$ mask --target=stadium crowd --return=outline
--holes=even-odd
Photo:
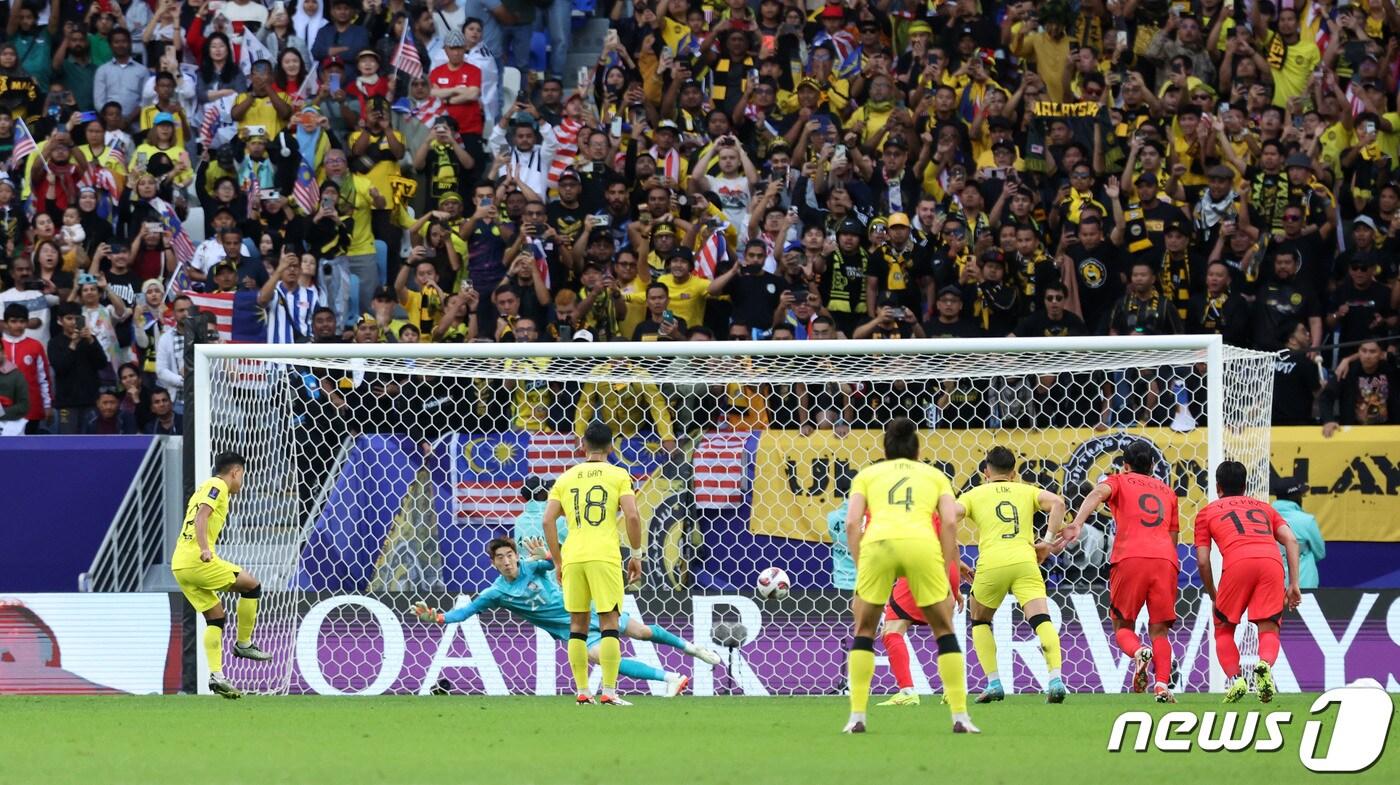
[[[232,312],[231,338],[280,343],[892,338],[1222,333],[1227,343],[1277,352],[1275,424],[1400,423],[1400,375],[1392,341],[1400,307],[1400,13],[1392,0],[76,0],[10,3],[0,14],[0,300],[5,305],[0,430],[25,433],[179,433],[190,303],[221,294]],[[860,390],[801,390],[786,427],[839,427]],[[1172,419],[1168,379],[1142,374],[1142,410],[1100,412],[1074,425]],[[985,417],[987,389],[922,390],[907,408],[934,404],[946,423]],[[611,22],[596,61],[569,72],[575,27],[599,17]],[[701,391],[672,401],[672,420],[713,411]],[[1111,389],[1121,380],[1041,379],[1048,386]]]

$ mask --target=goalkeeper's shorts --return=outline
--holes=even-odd
[[[218,593],[226,591],[231,588],[238,574],[243,571],[241,567],[225,560],[215,557],[209,562],[199,564],[195,566],[173,569],[172,573],[183,594],[189,601],[196,612],[203,613],[219,603]]]
[[[1018,604],[1022,606],[1033,600],[1046,598],[1047,594],[1045,584],[1038,565],[1034,562],[1023,562],[976,570],[971,592],[973,597],[983,606],[990,609],[998,608],[1008,593],[1014,595]]]
[[[605,561],[566,562],[561,571],[561,580],[565,610],[571,613],[589,612],[594,609],[600,614],[620,610],[623,598],[624,582],[620,563]]]
[[[894,582],[900,577],[906,578],[914,603],[921,607],[934,605],[948,598],[950,591],[947,569],[941,554],[939,541],[931,537],[888,539],[863,543],[859,555],[855,593],[862,601],[883,607],[890,598]]]

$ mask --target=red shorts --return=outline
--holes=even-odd
[[[926,619],[913,597],[906,579],[902,577],[895,581],[890,599],[885,607],[883,618],[887,621],[904,620],[917,625],[927,625]]]
[[[1246,558],[1225,566],[1219,581],[1214,606],[1214,613],[1217,620],[1238,625],[1247,607],[1249,614],[1249,620],[1254,622],[1267,621],[1279,622],[1284,609],[1285,595],[1284,572],[1282,563],[1279,559],[1259,558]]]
[[[1110,575],[1110,610],[1116,620],[1132,622],[1137,619],[1140,610],[1146,604],[1150,623],[1172,623],[1177,619],[1175,607],[1178,591],[1179,568],[1174,562],[1158,558],[1131,557],[1112,564]]]

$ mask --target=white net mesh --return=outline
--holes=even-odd
[[[538,535],[543,502],[527,499],[580,457],[575,436],[591,419],[607,421],[617,434],[616,460],[635,477],[649,555],[643,583],[629,588],[626,610],[639,620],[721,652],[723,662],[714,669],[659,641],[624,641],[624,655],[659,671],[691,674],[695,693],[820,694],[842,689],[852,569],[843,559],[844,496],[855,471],[881,458],[880,430],[893,416],[910,416],[924,426],[921,457],[945,470],[960,491],[978,483],[978,462],[998,444],[1017,453],[1021,478],[1066,496],[1071,513],[1126,443],[1146,439],[1160,454],[1157,472],[1179,495],[1184,535],[1208,494],[1212,432],[1228,457],[1250,466],[1250,493],[1262,496],[1267,485],[1272,356],[1225,347],[1220,369],[1222,411],[1209,412],[1208,352],[1125,337],[1071,350],[1052,340],[978,341],[979,352],[943,352],[946,341],[840,343],[839,354],[786,355],[783,344],[685,344],[696,356],[661,356],[662,344],[591,345],[593,357],[574,356],[582,345],[464,346],[452,357],[405,356],[418,347],[377,346],[374,357],[337,356],[337,347],[282,347],[305,356],[211,356],[206,398],[197,396],[200,459],[231,449],[249,459],[247,480],[219,544],[220,555],[254,573],[266,587],[256,638],[275,657],[267,664],[228,659],[228,674],[240,687],[269,692],[359,693],[448,691],[551,694],[571,688],[561,644],[501,609],[443,628],[406,619],[417,597],[446,610],[480,594],[498,577],[484,548],[492,537]],[[1044,571],[1063,645],[1065,682],[1074,691],[1122,691],[1129,668],[1114,646],[1105,598],[1112,523],[1102,512],[1073,549],[1045,563]],[[1210,613],[1195,586],[1194,549],[1183,546],[1183,586],[1173,638],[1180,690],[1219,688],[1211,663]],[[995,618],[1002,681],[1009,691],[1041,690],[1046,676],[1037,641],[1009,600]],[[937,690],[933,639],[916,628],[910,634],[915,689]],[[794,590],[783,600],[758,599],[753,580],[768,565],[786,569]],[[983,681],[963,618],[958,619],[973,690]],[[875,690],[894,690],[894,679],[879,660]],[[976,531],[962,531],[965,559],[975,559]],[[659,683],[623,678],[623,689],[663,689]]]

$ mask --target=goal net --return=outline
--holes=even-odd
[[[540,536],[544,488],[581,455],[576,436],[594,419],[609,423],[617,436],[614,461],[632,473],[644,524],[646,571],[640,585],[629,586],[624,611],[719,652],[723,663],[712,668],[656,641],[623,641],[624,656],[691,677],[694,694],[827,694],[842,691],[853,573],[844,546],[845,496],[856,471],[883,458],[880,429],[897,415],[913,418],[922,428],[921,458],[943,469],[960,492],[980,482],[979,463],[993,445],[1012,449],[1020,478],[1066,496],[1071,513],[1129,442],[1149,443],[1158,455],[1155,473],[1179,495],[1184,544],[1195,512],[1212,495],[1212,467],[1229,457],[1249,467],[1251,494],[1267,493],[1272,356],[1223,346],[1213,335],[1122,338],[560,344],[198,346],[195,367],[195,449],[201,474],[219,451],[233,450],[248,458],[248,476],[219,543],[220,555],[257,575],[265,586],[256,636],[271,662],[226,659],[230,679],[253,691],[336,694],[420,693],[553,694],[571,688],[564,646],[499,609],[442,628],[407,617],[415,598],[445,609],[462,606],[498,578],[485,549],[492,538]],[[1116,649],[1107,610],[1107,564],[1114,537],[1112,522],[1100,513],[1075,546],[1044,564],[1052,617],[1062,633],[1065,684],[1073,691],[1124,691],[1131,665]],[[1208,600],[1199,590],[1193,548],[1183,545],[1179,623],[1172,633],[1177,690],[1221,689]],[[1048,678],[1036,638],[1009,599],[994,618],[1001,678],[1008,691],[1039,691]],[[937,692],[936,646],[925,627],[909,632],[915,689]],[[754,578],[771,565],[790,575],[793,593],[780,601],[758,598]],[[956,619],[974,691],[984,682],[963,613]],[[879,646],[875,693],[896,689]],[[662,684],[622,679],[622,690],[660,692]],[[976,558],[976,531],[961,532],[964,559]]]

